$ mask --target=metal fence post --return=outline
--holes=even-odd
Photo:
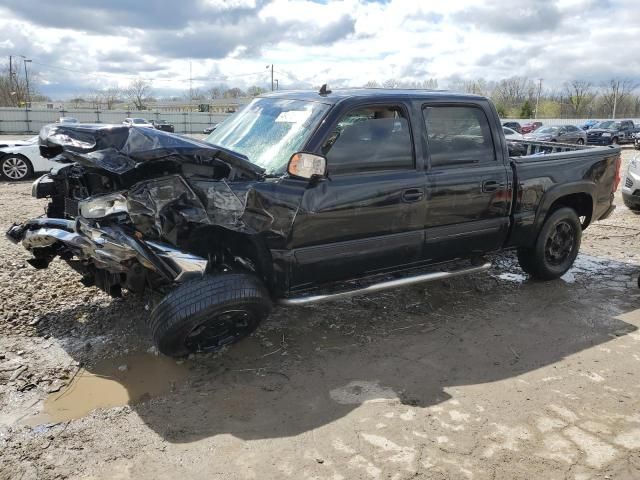
[[[25,107],[25,115],[26,131],[27,133],[31,133],[30,121],[29,116],[29,111],[28,107]]]

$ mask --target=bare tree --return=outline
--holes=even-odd
[[[72,108],[77,109],[81,107],[85,102],[85,99],[79,95],[75,97],[70,99],[69,102],[71,104]]]
[[[374,80],[369,80],[364,86],[364,88],[379,88],[380,86],[378,82]]]
[[[14,64],[11,76],[8,63],[0,69],[0,106],[16,107],[24,105],[27,99],[27,91],[25,78],[21,74],[21,69]],[[29,90],[32,97],[35,95],[35,74],[30,74]]]
[[[121,89],[117,87],[111,87],[101,91],[101,99],[107,110],[112,110],[116,104],[122,99],[123,93]]]
[[[383,87],[386,88],[399,88],[400,86],[400,82],[396,79],[388,79],[383,82]]]
[[[512,77],[500,81],[494,91],[493,95],[497,103],[503,104],[508,107],[513,107],[522,103],[526,100],[532,101],[534,98],[537,90],[534,83],[529,79],[525,77]]]
[[[458,79],[452,82],[449,82],[448,87],[451,90],[480,95],[489,95],[489,89],[486,81],[482,79],[458,80]],[[435,87],[431,88],[437,88],[437,81],[435,81]]]
[[[640,95],[634,95],[632,100],[633,104],[633,111],[632,116],[636,117],[640,116]]]
[[[252,86],[247,90],[247,94],[254,97],[262,94],[266,92],[267,90],[261,87],[257,86]]]
[[[591,82],[580,80],[575,80],[570,82],[565,83],[565,92],[569,103],[572,107],[576,116],[581,116],[586,108],[592,103],[595,97],[595,93],[592,91],[593,87]]]
[[[624,103],[624,102],[639,85],[630,79],[620,79],[611,79],[609,82],[602,85],[602,98],[604,103],[612,113],[612,118],[616,118],[616,111],[618,110],[618,106]]]
[[[89,102],[94,110],[99,110],[101,106],[102,102],[102,95],[100,91],[98,90],[91,90],[86,96],[86,101]]]
[[[224,98],[240,98],[245,96],[246,94],[240,88],[236,87],[227,90],[223,93]]]
[[[129,86],[126,90],[127,96],[137,110],[146,110],[146,103],[151,93],[152,88],[151,83],[147,80],[139,78],[140,79],[133,80]]]
[[[424,80],[422,83],[422,88],[429,89],[437,89],[438,87],[438,80],[435,78],[429,78],[431,79]]]
[[[200,101],[207,100],[208,98],[208,93],[206,93],[199,88],[194,88],[185,92],[183,95],[184,100],[189,101]]]
[[[214,99],[222,98],[224,94],[224,92],[229,89],[226,85],[222,84],[220,85],[216,85],[212,87],[208,90],[209,98]]]

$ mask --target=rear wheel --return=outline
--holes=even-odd
[[[579,145],[583,145],[584,144],[584,140],[581,138],[577,140],[577,144]]]
[[[252,333],[262,320],[268,316],[271,306],[269,295],[261,281],[253,275],[239,273],[209,276],[180,285],[166,296],[154,309],[150,316],[149,323],[154,341],[159,351],[165,355],[178,357],[197,352],[216,351],[227,345],[233,344]]]
[[[559,208],[548,217],[543,225],[535,244],[532,248],[518,248],[518,257],[521,268],[527,273],[538,279],[549,280],[559,278],[571,268],[578,254],[581,241],[582,228],[576,212],[570,208]]]
[[[0,173],[3,179],[11,181],[19,181],[27,179],[33,175],[33,168],[30,161],[24,156],[16,154],[10,154],[3,157],[0,161]]]

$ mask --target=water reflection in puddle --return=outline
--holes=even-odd
[[[26,424],[31,425],[62,422],[83,417],[97,408],[109,408],[139,403],[172,391],[187,379],[189,370],[186,364],[179,364],[172,358],[142,353],[138,353],[129,356],[104,360],[93,366],[81,369],[69,384],[57,392],[50,394],[46,399],[41,413],[26,419]]]

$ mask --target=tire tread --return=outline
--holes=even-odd
[[[180,356],[188,353],[184,346],[176,345],[175,337],[179,335],[182,328],[217,309],[221,309],[240,304],[258,312],[260,320],[267,316],[271,308],[271,304],[268,293],[260,280],[252,275],[240,273],[211,276],[186,282],[165,296],[152,311],[148,319],[148,324],[154,341],[160,352],[173,356]]]

